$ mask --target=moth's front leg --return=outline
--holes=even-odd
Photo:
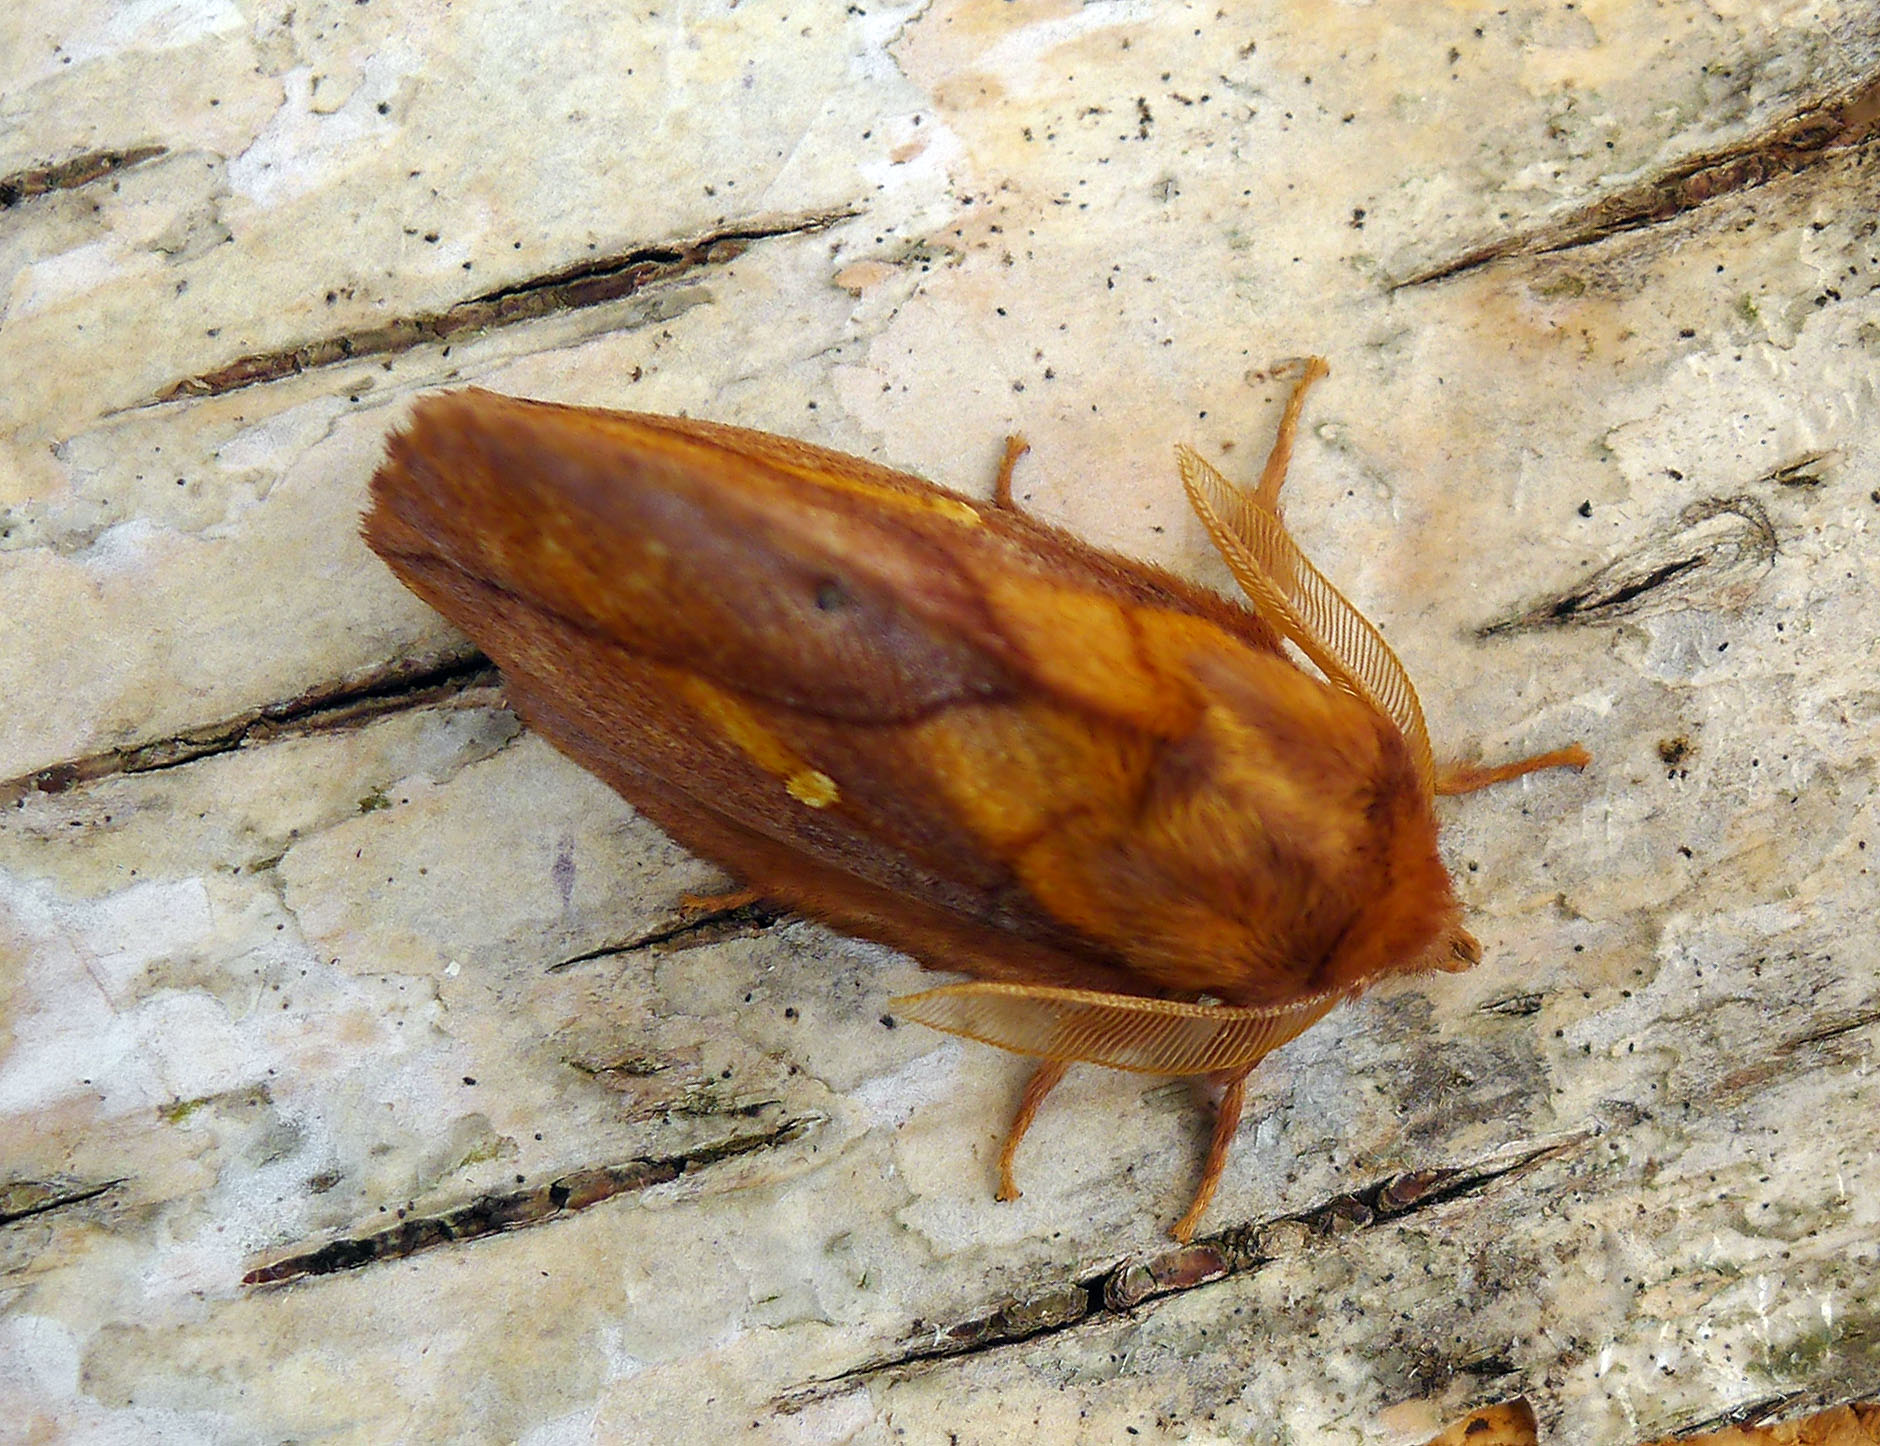
[[[1219,1072],[1209,1078],[1223,1090],[1217,1105],[1208,1155],[1188,1211],[1170,1229],[1171,1236],[1185,1245],[1191,1241],[1219,1185],[1243,1113],[1247,1079],[1257,1064],[1251,1063],[1235,1070]],[[1043,1059],[1028,1080],[1001,1153],[999,1164],[1000,1184],[995,1197],[1002,1202],[1022,1197],[1015,1180],[1015,1158],[1019,1146],[1047,1096],[1064,1078],[1069,1061]]]
[[[1004,452],[994,483],[994,503],[1003,510],[1017,510],[1012,495],[1012,477],[1017,462],[1029,449],[1029,443],[1021,436],[1014,434],[1006,438]]]
[[[1045,1099],[1063,1078],[1068,1068],[1069,1061],[1046,1059],[1041,1061],[1028,1081],[1002,1150],[999,1163],[1000,1183],[995,1198],[1003,1202],[1019,1199],[1022,1193],[1016,1185],[1014,1168],[1016,1152],[1022,1139],[1029,1129]]]
[[[1255,1065],[1251,1063],[1234,1071],[1217,1074],[1212,1079],[1224,1089],[1216,1109],[1213,1133],[1203,1171],[1189,1209],[1170,1230],[1171,1236],[1185,1245],[1190,1242],[1219,1184],[1243,1111],[1246,1082]]]
[[[1252,500],[1276,516],[1280,515],[1280,493],[1289,467],[1306,393],[1313,383],[1329,376],[1329,366],[1322,357],[1312,356],[1304,360],[1287,401],[1278,430]]]
[[[1439,769],[1434,780],[1434,793],[1441,795],[1456,795],[1470,792],[1533,772],[1556,767],[1584,768],[1591,762],[1591,756],[1582,745],[1576,743],[1563,748],[1497,765],[1453,763]]]

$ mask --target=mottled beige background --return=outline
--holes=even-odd
[[[0,8],[0,772],[0,1232],[0,1434],[47,1441],[1414,1442],[1472,1404],[1526,1393],[1551,1441],[1621,1440],[1880,1392],[1875,730],[1880,4],[1582,1],[1576,4],[665,3],[33,0]],[[1031,438],[1017,490],[1040,516],[1218,585],[1226,580],[1174,484],[1177,440],[1251,475],[1277,415],[1276,363],[1315,350],[1331,358],[1299,452],[1290,513],[1302,541],[1400,647],[1443,749],[1491,756],[1583,738],[1596,766],[1445,803],[1446,841],[1488,961],[1345,1009],[1264,1065],[1202,1248],[1168,1254],[1206,1132],[1188,1085],[1083,1070],[1053,1100],[1023,1154],[1024,1200],[994,1205],[991,1166],[1023,1063],[883,1019],[916,966],[800,922],[732,921],[673,937],[680,894],[722,882],[515,723],[477,659],[361,547],[355,523],[382,438],[418,391],[457,384],[760,425],[982,490],[1008,429]],[[402,1221],[410,1250],[268,1286],[240,1281],[286,1259],[321,1268]]]

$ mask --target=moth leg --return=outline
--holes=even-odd
[[[1010,435],[1006,439],[1004,452],[994,483],[994,501],[1001,509],[1014,510],[1016,506],[1012,496],[1012,476],[1016,463],[1029,449],[1029,445],[1022,436]]]
[[[677,901],[681,910],[686,912],[709,913],[727,912],[760,902],[763,896],[756,890],[742,889],[709,894],[682,893]]]
[[[1242,1115],[1247,1079],[1255,1065],[1249,1064],[1244,1067],[1215,1077],[1224,1087],[1217,1109],[1211,1142],[1201,1178],[1188,1211],[1170,1230],[1171,1236],[1185,1245],[1190,1242],[1217,1188],[1225,1167],[1228,1154]]]
[[[1434,791],[1438,794],[1451,795],[1467,793],[1536,771],[1557,767],[1585,768],[1592,759],[1584,747],[1576,743],[1567,747],[1493,766],[1459,763],[1447,765],[1437,773]]]
[[[1280,514],[1279,494],[1288,470],[1306,394],[1312,383],[1329,375],[1329,366],[1323,358],[1315,356],[1306,359],[1286,404],[1275,439],[1253,497],[1255,502],[1276,516]]]
[[[1014,1164],[1019,1144],[1033,1122],[1044,1100],[1063,1078],[1068,1068],[1068,1061],[1046,1059],[1041,1061],[1027,1083],[1000,1156],[1000,1184],[995,1198],[1001,1201],[1011,1201],[1020,1198],[1021,1192],[1015,1183]]]

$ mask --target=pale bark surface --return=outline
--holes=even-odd
[[[41,1],[0,7],[0,771],[0,1339],[0,1421],[28,1439],[204,1441],[1421,1442],[1473,1405],[1526,1395],[1548,1441],[1647,1440],[1776,1403],[1796,1412],[1880,1391],[1876,584],[1880,5],[1714,3],[692,6]],[[675,936],[681,894],[725,885],[517,723],[475,655],[363,549],[356,523],[382,438],[419,391],[449,384],[757,425],[984,490],[1008,430],[1028,435],[1018,498],[1092,540],[1224,585],[1174,480],[1174,442],[1251,478],[1283,395],[1268,369],[1307,351],[1330,357],[1296,460],[1289,516],[1304,546],[1393,640],[1421,687],[1439,752],[1492,758],[1583,739],[1596,764],[1444,803],[1445,838],[1486,962],[1340,1011],[1262,1066],[1205,1241],[1180,1255],[1162,1233],[1187,1200],[1207,1128],[1186,1084],[1075,1070],[1026,1141],[1020,1203],[992,1202],[993,1162],[1025,1065],[883,1018],[919,968],[805,923],[734,920]]]

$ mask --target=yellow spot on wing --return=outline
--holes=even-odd
[[[791,797],[810,808],[825,808],[837,802],[840,792],[835,781],[801,757],[767,725],[766,721],[742,699],[693,674],[673,669],[672,684],[717,732],[759,767],[780,780]]]
[[[836,802],[839,797],[839,790],[835,782],[827,775],[818,770],[805,769],[792,774],[786,782],[786,791],[794,798],[811,808],[824,808]]]

